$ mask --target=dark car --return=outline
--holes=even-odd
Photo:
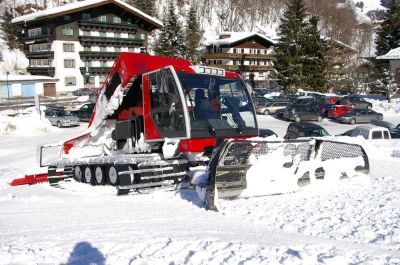
[[[358,123],[369,123],[372,119],[383,120],[383,114],[374,111],[370,109],[353,109],[350,113],[343,115],[337,116],[336,120],[343,123],[355,124]]]
[[[81,88],[78,89],[72,92],[72,95],[75,96],[92,96],[96,95],[97,91],[97,89]]]
[[[372,104],[371,103],[366,101],[365,99],[360,96],[345,96],[339,99],[339,103],[342,105],[346,105],[351,106],[354,108],[365,108],[370,109],[372,108]]]
[[[80,109],[72,111],[70,112],[72,113],[78,117],[80,121],[90,121],[95,105],[95,103],[86,103],[80,107]]]
[[[286,109],[283,113],[283,118],[285,119],[292,120],[297,122],[304,121],[322,121],[324,117],[320,110],[318,106],[313,106],[312,104],[309,104],[305,105],[295,105],[290,108]]]
[[[388,129],[392,139],[399,139],[400,137],[400,131],[399,124],[397,127],[393,124],[389,122],[381,120],[372,119],[371,122],[371,124],[384,127]]]
[[[310,123],[291,122],[293,123],[290,123],[287,129],[286,134],[284,138],[289,140],[292,139],[296,139],[302,137],[319,137],[328,136],[330,135],[324,128],[319,125],[311,123]]]
[[[265,139],[265,137],[274,136],[278,137],[278,135],[273,131],[269,129],[259,129],[259,135],[260,137],[264,137]]]

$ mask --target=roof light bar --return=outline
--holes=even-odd
[[[221,68],[210,67],[206,66],[191,66],[191,67],[196,73],[201,74],[207,74],[212,75],[225,76],[225,70]]]

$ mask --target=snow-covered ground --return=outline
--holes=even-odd
[[[75,128],[54,128],[33,114],[18,115],[11,120],[3,111],[0,115],[0,198],[0,264],[400,264],[400,181],[400,140],[371,142],[358,139],[353,140],[363,145],[370,159],[371,172],[370,181],[344,181],[338,185],[315,184],[293,193],[236,200],[220,200],[220,212],[207,211],[195,192],[189,189],[169,192],[161,191],[146,194],[117,197],[114,188],[93,186],[72,182],[63,185],[64,189],[49,187],[47,183],[30,186],[9,187],[8,182],[36,168],[36,145],[60,141],[74,137],[85,129],[85,123]],[[281,137],[289,123],[264,116],[258,116],[261,127],[276,130]],[[323,125],[333,134],[343,132],[353,127],[324,120]],[[385,118],[396,124],[400,122],[399,111],[384,112]],[[13,123],[15,130],[3,129]],[[389,109],[398,108],[393,103]],[[378,109],[380,104],[374,104],[374,108]]]

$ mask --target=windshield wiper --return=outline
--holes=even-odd
[[[215,129],[212,125],[209,120],[203,117],[203,119],[205,122],[207,126],[207,128],[209,132],[211,135],[215,135],[216,134]]]
[[[240,135],[243,135],[243,129],[241,125],[234,120],[232,116],[227,115],[226,117],[228,117],[230,121],[234,124],[235,128]]]

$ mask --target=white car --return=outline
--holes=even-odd
[[[358,126],[342,134],[344,136],[349,136],[354,137],[361,136],[366,139],[368,140],[387,139],[391,139],[391,137],[390,133],[388,129],[380,126],[366,125],[361,125],[363,126]]]

